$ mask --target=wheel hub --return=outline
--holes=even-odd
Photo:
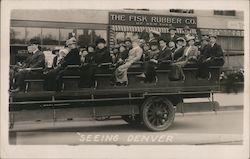
[[[156,116],[161,117],[162,117],[163,113],[161,110],[157,110],[159,111],[156,111]]]

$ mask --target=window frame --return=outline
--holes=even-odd
[[[24,28],[25,36],[24,41],[26,42],[22,43],[11,43],[11,41],[9,41],[11,46],[16,45],[27,45],[27,29],[30,28],[37,28],[41,30],[40,35],[41,42],[41,46],[48,46],[48,44],[44,44],[44,31],[42,30],[47,29],[58,29],[58,44],[54,45],[55,44],[49,44],[49,45],[53,46],[60,45],[58,46],[63,46],[63,44],[61,42],[61,30],[64,29],[72,29],[73,31],[75,30],[82,30],[85,29],[89,31],[95,30],[96,31],[102,31],[106,32],[105,39],[107,39],[109,35],[108,35],[109,33],[108,28],[102,29],[85,28],[81,28],[65,27],[60,27],[56,28],[52,27],[35,27],[31,26],[33,27],[25,26],[10,26],[10,30],[12,28]],[[78,35],[77,31],[76,32],[76,38],[78,38]],[[93,38],[93,36],[90,37],[92,38],[91,41],[95,40]],[[108,44],[108,40],[107,40],[107,41]]]
[[[172,13],[186,14],[194,14],[195,13],[194,9],[169,9],[169,12]],[[186,12],[187,11],[189,12]]]
[[[234,10],[213,10],[213,15],[218,16],[232,16],[232,17],[236,16],[236,11]],[[233,14],[234,15],[228,14],[228,12],[232,12]]]

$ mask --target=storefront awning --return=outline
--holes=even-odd
[[[138,26],[133,26],[117,25],[113,25],[111,26],[111,30],[112,30],[116,32],[141,32],[145,31],[147,32],[151,30],[155,30],[158,31],[162,33],[167,33],[169,32],[168,27],[154,27]],[[177,31],[176,32],[180,34],[183,34],[184,33],[183,28],[176,28]],[[191,33],[196,34],[196,29],[191,29]]]

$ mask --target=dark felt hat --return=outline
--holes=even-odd
[[[41,43],[36,39],[30,39],[29,43],[30,45],[33,44],[39,45]]]
[[[105,39],[101,38],[100,38],[96,40],[96,45],[100,43],[104,43],[105,44],[106,43]]]

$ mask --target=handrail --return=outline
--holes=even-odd
[[[80,65],[67,65],[67,68],[79,68]]]

